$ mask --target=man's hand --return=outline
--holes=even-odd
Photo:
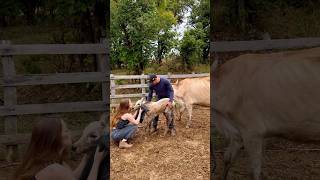
[[[103,157],[104,153],[104,151],[99,152],[99,146],[97,146],[94,157],[94,162],[98,163],[96,164],[100,164],[100,163],[103,159],[104,155]]]

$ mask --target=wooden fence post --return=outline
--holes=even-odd
[[[16,104],[17,104],[16,87],[7,86],[6,87],[5,82],[9,80],[15,76],[15,68],[14,61],[12,57],[13,56],[2,56],[1,59],[2,59],[4,86],[4,107],[8,108],[9,109],[13,109]],[[6,116],[5,118],[4,116],[5,128],[5,134],[7,135],[11,135],[13,136],[17,134],[17,117],[15,116]],[[6,159],[9,163],[17,159],[17,144],[6,144],[6,148],[7,154]],[[0,43],[3,44],[11,44],[10,41],[6,41],[4,40]]]
[[[116,89],[115,91],[116,85],[114,78],[113,80],[114,76],[113,74],[110,74],[110,85],[111,93],[111,97],[113,97],[111,100],[111,104],[115,104],[115,102],[114,98],[116,94]]]
[[[171,82],[171,73],[169,72],[168,71],[167,76],[169,78],[166,78],[170,81],[168,82]]]
[[[105,75],[106,76],[107,76],[107,72],[109,68],[109,63],[107,63],[108,59],[108,52],[105,53],[107,54],[102,54],[100,58],[99,59],[98,68],[99,66],[99,71]],[[108,100],[110,97],[107,92],[110,88],[109,83],[108,81],[104,81],[106,82],[102,82],[102,98],[103,102],[107,104]],[[101,39],[100,42],[101,43],[106,46],[108,45],[106,39]]]
[[[145,85],[145,81],[146,83],[144,76],[144,72],[141,76],[140,81],[141,85]],[[145,87],[141,87],[142,89],[142,97],[145,97],[146,90]]]

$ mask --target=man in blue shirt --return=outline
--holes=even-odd
[[[171,135],[175,136],[175,131],[173,119],[172,105],[174,94],[174,92],[171,84],[168,79],[160,77],[154,74],[150,74],[152,75],[149,75],[149,92],[147,97],[147,101],[149,102],[152,100],[153,92],[154,90],[155,92],[158,100],[162,99],[163,98],[168,98],[170,99],[167,105],[169,108],[170,106],[171,111],[169,111],[169,114],[166,114],[166,115],[167,121],[170,117],[169,124],[169,128],[171,132]],[[150,128],[152,128],[151,131],[152,132],[156,131],[159,118],[159,116],[156,116],[152,123],[153,127]],[[169,116],[168,118],[167,115]]]

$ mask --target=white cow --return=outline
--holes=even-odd
[[[224,155],[224,168],[223,179],[227,178],[228,171],[236,157],[240,149],[243,145],[249,156],[250,168],[250,173],[253,180],[260,180],[263,149],[263,141],[265,137],[282,137],[297,141],[301,140],[305,142],[315,140],[320,141],[320,48],[312,48],[314,49],[265,54],[252,54],[242,55],[225,63],[213,72],[213,78],[214,86],[213,93],[215,101],[212,105],[214,110],[213,114],[215,118],[219,132],[225,136],[229,143],[227,150]]]
[[[175,99],[180,100],[184,102],[184,105],[188,112],[189,117],[188,120],[186,127],[189,128],[191,124],[192,117],[192,113],[193,105],[210,106],[210,77],[202,77],[200,78],[189,78],[179,81],[178,81],[171,86],[173,86]]]

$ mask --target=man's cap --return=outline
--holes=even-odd
[[[155,79],[156,81],[157,75],[153,74],[150,74],[149,77],[149,82],[151,82],[152,83]]]

